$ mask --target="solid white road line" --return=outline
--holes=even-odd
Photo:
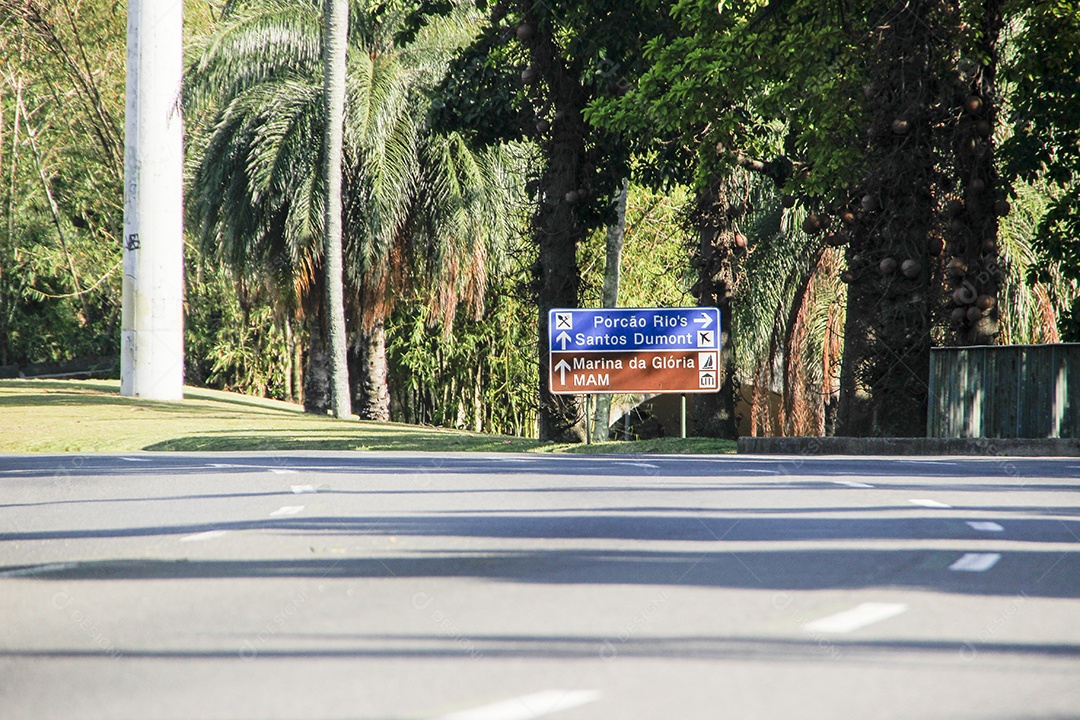
[[[287,474],[298,474],[298,471],[291,469],[276,468],[268,469],[270,473],[282,475]]]
[[[180,542],[195,542],[209,540],[226,535],[230,531],[224,530],[213,530],[190,535],[180,538]]]
[[[284,506],[269,514],[272,516],[282,516],[295,515],[303,511],[307,507],[302,505],[300,506]]]
[[[987,532],[1003,532],[1004,530],[1003,526],[995,522],[989,521],[967,521],[966,524],[976,531]]]
[[[942,508],[947,509],[953,506],[929,499],[912,499],[908,502],[919,506],[931,508]]]
[[[948,569],[955,571],[982,572],[989,570],[1001,559],[1001,554],[997,553],[967,553],[954,562]]]
[[[870,484],[854,481],[849,481],[837,480],[835,481],[830,481],[836,484],[843,485],[848,487],[859,488],[873,488],[874,486]]]
[[[597,701],[600,697],[600,692],[589,690],[549,690],[441,716],[435,720],[530,720]]]
[[[833,633],[847,633],[890,618],[905,612],[908,608],[907,604],[891,603],[865,603],[856,607],[803,625],[804,629],[810,632]]]

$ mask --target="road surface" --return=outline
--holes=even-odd
[[[1063,720],[1080,716],[1080,459],[927,458],[612,457],[311,453],[136,455],[0,456],[0,718],[342,718],[432,720],[787,718]]]

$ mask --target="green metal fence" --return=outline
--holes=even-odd
[[[1080,438],[1080,344],[1049,344],[1045,345],[989,346],[932,349],[930,360],[928,437],[957,438],[983,437],[996,438]]]

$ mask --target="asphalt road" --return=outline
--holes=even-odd
[[[1058,720],[1080,717],[1080,459],[476,456],[478,455],[326,454],[0,456],[0,718],[345,718],[430,720],[790,718]]]

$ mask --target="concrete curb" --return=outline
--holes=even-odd
[[[867,438],[845,437],[740,437],[736,451],[740,454],[782,455],[920,455],[939,456],[952,455],[985,456],[1043,457],[1058,456],[1080,457],[1080,438],[1041,439],[993,438]]]

